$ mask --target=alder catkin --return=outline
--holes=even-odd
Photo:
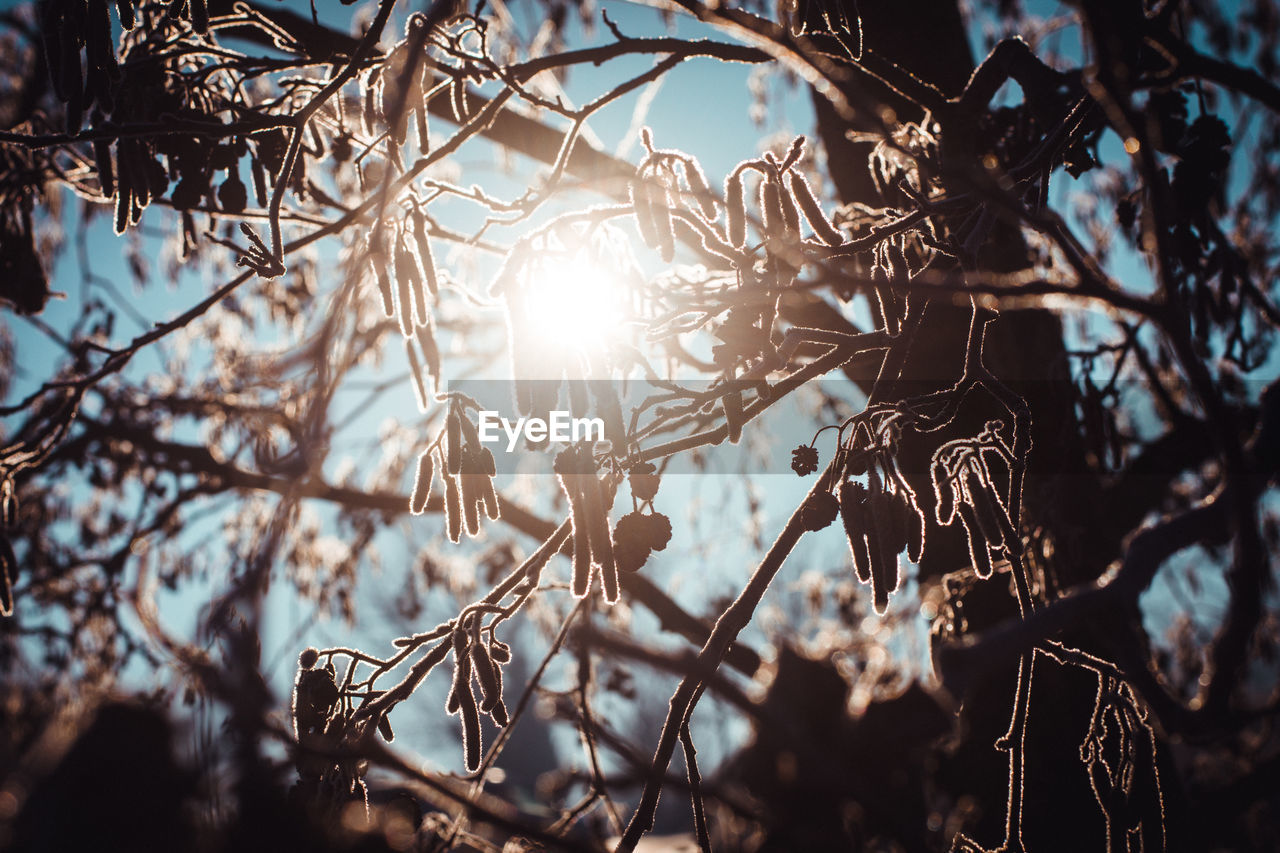
[[[411,213],[411,217],[418,256],[422,264],[423,278],[432,297],[438,297],[438,278],[434,258],[430,244],[426,218],[424,213],[420,209],[415,207]],[[420,322],[427,322],[425,302]]]
[[[781,237],[785,230],[782,220],[782,213],[779,189],[776,183],[768,177],[761,181],[759,191],[759,202],[762,215],[762,225],[767,239]]]
[[[398,247],[396,253],[396,265],[393,273],[395,277],[398,293],[398,319],[402,335],[406,338],[412,337],[415,326],[413,315],[411,287],[409,270],[405,268],[412,264],[401,265],[403,247]],[[407,256],[402,259],[408,260]]]
[[[470,693],[470,682],[471,678],[470,659],[466,652],[466,635],[459,627],[453,630],[452,643],[455,665],[451,687],[446,704],[446,711],[450,714],[457,713],[461,704],[461,697],[464,692]]]
[[[601,484],[595,473],[584,474],[581,483],[588,523],[588,540],[594,563],[600,566],[603,590],[606,602],[611,604],[616,602],[618,597],[618,575],[612,540],[608,522],[608,512]]]
[[[394,733],[386,713],[379,716],[377,730],[384,740],[389,743],[394,741]]]
[[[999,552],[1003,550],[1005,545],[1005,524],[1000,517],[1004,515],[1003,509],[996,506],[996,498],[977,474],[970,470],[966,479],[966,485],[972,501],[975,516],[978,522],[984,538],[991,549]]]
[[[441,358],[430,322],[417,327],[415,331],[418,343],[423,355],[426,368],[433,381],[434,386],[438,387],[441,370]]]
[[[420,515],[425,512],[430,495],[434,474],[434,461],[432,455],[432,451],[428,449],[423,451],[418,457],[415,476],[415,480],[411,497],[410,507],[412,515]]]
[[[686,179],[704,217],[709,221],[714,221],[716,217],[715,203],[712,197],[710,186],[705,174],[696,160],[690,158],[681,162]]]
[[[463,726],[463,736],[465,760],[465,764],[468,771],[473,772],[479,768],[481,760],[482,743],[478,709],[469,684],[460,697],[460,715]]]
[[[456,405],[451,405],[446,420],[446,433],[445,438],[446,454],[445,458],[447,471],[451,476],[456,476],[460,473],[462,464],[461,415]]]
[[[130,208],[132,201],[132,194],[130,185],[125,181],[124,163],[121,161],[120,180],[116,200],[114,224],[115,235],[123,235],[129,226]]]
[[[498,671],[485,646],[480,642],[478,637],[474,637],[470,645],[469,651],[472,661],[472,667],[481,690],[481,697],[480,710],[489,713],[501,698],[501,689]]]
[[[417,404],[420,412],[427,412],[429,398],[422,366],[415,350],[411,339],[405,339],[404,343],[410,367],[410,375]]]
[[[665,263],[669,263],[673,260],[674,254],[675,237],[671,205],[671,198],[665,190],[660,193],[654,192],[654,202],[651,208],[654,228],[657,239],[657,246],[660,256]]]
[[[209,20],[208,9],[205,0],[189,0],[193,28],[200,33],[206,33],[208,30]]]
[[[463,518],[463,513],[458,485],[456,476],[447,474],[443,478],[446,486],[445,499],[447,534],[451,542],[455,543],[460,542]]]
[[[865,530],[867,526],[864,510],[866,490],[860,483],[845,481],[841,487],[839,496],[841,521],[847,536],[855,574],[860,582],[867,583],[871,580],[871,564]]]
[[[804,175],[793,170],[789,175],[789,183],[792,194],[796,200],[806,221],[820,239],[829,246],[840,246],[843,242],[843,235],[836,229],[825,215],[817,198]]]
[[[591,554],[589,542],[589,525],[579,490],[574,483],[569,482],[564,485],[569,494],[569,501],[571,509],[573,553],[572,561],[573,569],[572,587],[574,596],[582,599],[588,594],[591,578]],[[570,474],[567,478],[576,478],[582,475]]]
[[[735,390],[723,396],[722,401],[730,443],[737,444],[741,438],[742,428],[744,420],[743,401],[741,392]]]
[[[396,315],[392,287],[385,264],[378,263],[376,256],[371,256],[372,263],[382,302],[383,313],[386,318],[391,318]]]
[[[778,191],[781,208],[781,219],[785,234],[789,238],[798,238],[800,218],[795,199],[790,189],[779,177],[778,182]]]
[[[734,171],[727,180],[725,189],[727,221],[728,229],[727,234],[729,243],[735,248],[740,249],[745,245],[746,233],[746,215],[743,180],[742,173]]]
[[[501,516],[500,506],[498,502],[491,475],[482,477],[481,481],[482,497],[486,515],[490,520],[498,520]]]
[[[993,571],[993,566],[987,542],[982,535],[979,523],[972,507],[966,502],[958,502],[957,509],[965,528],[967,534],[971,559],[975,572],[979,578],[985,579],[990,577]]]
[[[867,536],[871,579],[873,590],[873,608],[878,615],[882,615],[887,609],[890,592],[897,586],[897,560],[896,553],[892,553],[883,519],[882,501],[884,497],[878,483],[873,480],[866,503],[868,521]]]
[[[925,519],[917,504],[914,493],[904,490],[900,494],[904,521],[907,537],[907,551],[908,559],[913,563],[918,564],[922,556],[925,537]]]
[[[109,140],[103,139],[94,140],[93,147],[97,171],[102,195],[106,198],[112,197],[115,192],[115,183],[111,152],[111,145]]]
[[[463,472],[457,477],[460,482],[462,504],[467,534],[473,538],[478,535],[480,530],[479,515],[479,505],[484,501],[478,489],[477,479],[478,475]]]
[[[407,280],[412,304],[412,315],[409,319],[410,329],[426,322],[427,314],[426,295],[421,264],[417,255],[410,247],[408,243],[403,241],[397,244],[396,266],[402,280]],[[404,310],[408,312],[408,307]]]
[[[135,26],[135,17],[134,6],[132,0],[115,0],[116,7],[118,16],[123,29],[130,30]]]

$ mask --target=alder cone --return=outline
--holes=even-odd
[[[806,530],[815,532],[823,529],[831,524],[840,515],[840,504],[833,494],[826,492],[819,492],[806,500],[801,510],[801,520]]]
[[[228,213],[242,213],[247,205],[247,188],[238,175],[232,173],[220,186],[218,192],[218,198],[221,209]]]
[[[661,513],[643,514],[635,510],[621,517],[615,526],[613,534],[615,560],[620,571],[635,572],[641,568],[654,550],[665,550],[673,533],[669,518]]]
[[[644,462],[632,467],[628,473],[629,482],[633,496],[639,501],[653,501],[660,484],[660,478],[656,472],[656,468],[652,463]]]

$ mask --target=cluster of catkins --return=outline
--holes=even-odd
[[[511,659],[510,647],[496,638],[490,630],[488,643],[482,639],[481,613],[472,613],[456,623],[452,636],[452,647],[455,664],[452,684],[446,703],[446,713],[459,715],[462,725],[465,765],[469,771],[477,771],[481,762],[482,743],[479,713],[488,714],[496,726],[505,727],[509,721],[508,712],[502,697],[502,665]],[[480,687],[480,701],[476,700],[473,683]]]
[[[619,591],[618,570],[613,539],[609,524],[609,514],[615,493],[612,484],[601,481],[597,474],[591,446],[585,443],[568,447],[555,456],[554,469],[569,504],[572,529],[573,594],[581,599],[588,594],[594,577],[598,572],[606,603],[616,603]]]
[[[750,271],[741,254],[747,244],[747,209],[744,177],[751,170],[761,175],[756,203],[768,252],[787,258],[794,269],[795,252],[802,240],[801,216],[821,241],[831,246],[839,246],[845,238],[825,214],[812,188],[797,165],[804,151],[804,137],[797,137],[786,156],[780,159],[768,151],[761,158],[741,162],[727,177],[724,190],[725,226],[713,228],[718,222],[717,204],[703,170],[692,156],[676,150],[653,149],[647,128],[643,137],[649,153],[639,167],[629,189],[641,238],[668,263],[673,257],[677,222],[699,238],[704,248],[731,261],[746,273]],[[700,215],[701,219],[686,219],[685,210]],[[680,205],[683,196],[692,197],[692,204]]]
[[[617,602],[619,572],[636,572],[645,564],[652,552],[665,549],[672,535],[670,519],[652,510],[652,502],[658,488],[659,477],[652,463],[636,463],[628,473],[637,508],[621,517],[611,531],[609,521],[615,486],[607,477],[603,481],[597,476],[590,446],[583,444],[569,447],[557,455],[555,469],[570,506],[570,518],[572,526],[573,593],[582,598],[589,593],[594,576],[599,575],[606,603]],[[651,512],[643,513],[639,507],[647,503]]]
[[[292,697],[291,709],[296,739],[301,748],[295,756],[300,785],[313,797],[332,797],[341,802],[353,795],[363,798],[365,761],[351,757],[335,759],[334,754],[367,729],[352,725],[355,715],[338,682],[332,657],[320,664],[320,654],[316,648],[308,648],[300,652]],[[376,720],[376,731],[388,743],[395,737],[384,713]]]
[[[66,126],[69,133],[79,132],[86,108],[96,102],[109,112],[113,102],[113,85],[120,76],[115,51],[115,44],[106,0],[43,0],[39,5],[39,20],[43,49],[53,89],[58,98],[66,105]],[[118,15],[125,30],[134,27],[133,0],[117,0]],[[87,72],[81,57],[82,48],[88,65]],[[194,0],[204,9],[203,0]]]
[[[854,570],[859,581],[872,586],[874,611],[880,615],[886,611],[890,595],[898,588],[901,575],[900,556],[905,552],[910,561],[918,562],[922,554],[925,537],[925,519],[913,490],[894,463],[891,444],[870,449],[853,450],[843,449],[825,478],[835,487],[814,492],[801,509],[801,520],[807,530],[820,530],[840,518],[848,539]],[[812,446],[802,446],[793,451],[792,469],[803,476],[817,470],[818,453]]]
[[[419,455],[410,503],[410,511],[416,515],[426,512],[436,471],[440,469],[445,488],[444,503],[448,536],[453,543],[460,541],[464,523],[467,534],[473,537],[479,534],[481,511],[493,521],[501,516],[493,479],[497,472],[494,456],[481,442],[476,427],[466,415],[461,405],[455,402],[450,405],[444,428],[433,443]]]
[[[438,276],[429,238],[429,227],[424,209],[413,203],[399,222],[380,222],[369,238],[365,254],[379,291],[384,317],[397,319],[404,339],[417,401],[421,410],[425,411],[432,397],[428,383],[429,377],[432,387],[438,386],[441,369],[440,354],[434,331],[431,305],[439,294]]]
[[[942,525],[951,525],[959,518],[966,530],[973,567],[979,577],[985,578],[991,576],[995,560],[1009,557],[1017,537],[1007,509],[986,460],[987,455],[994,454],[1007,463],[1013,455],[999,434],[1000,421],[987,422],[981,434],[975,439],[960,439],[945,443],[935,451],[931,464],[931,476],[936,499],[936,521]]]

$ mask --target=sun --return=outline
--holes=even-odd
[[[576,349],[589,353],[604,351],[624,333],[623,289],[619,272],[583,255],[545,257],[531,269],[525,283],[527,321],[540,338],[552,346]]]

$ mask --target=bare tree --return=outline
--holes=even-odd
[[[1277,616],[1272,583],[1280,398],[1272,387],[1280,90],[1275,81],[1280,11],[1268,0],[1229,13],[1202,2],[1081,1],[1044,17],[1018,3],[692,2],[602,12],[591,3],[362,3],[351,10],[212,0],[44,0],[4,13],[0,148],[3,439],[0,451],[0,663],[6,672],[0,842],[21,849],[271,849],[635,849],[649,831],[680,832],[701,850],[1042,850],[1265,849],[1277,843]],[[759,134],[743,152],[665,148],[662,85],[680,86],[687,123],[721,93],[706,70],[754,68]],[[725,488],[748,503],[707,518],[680,477],[727,448],[761,475],[791,468],[807,485],[777,524],[750,473]],[[321,648],[291,637],[292,701],[272,690],[268,606],[283,584],[351,637]],[[441,745],[401,736],[456,715],[461,774],[423,768]],[[638,154],[608,154],[592,129],[617,106],[629,107]],[[783,137],[778,88],[812,99],[813,132]],[[674,573],[711,575],[730,595],[696,602],[666,582]],[[674,536],[734,562],[711,571],[667,550]],[[830,571],[804,571],[820,548],[841,527],[848,546]],[[582,758],[556,760],[546,727],[577,732]],[[750,737],[693,717],[709,701]],[[724,735],[713,763],[699,767],[697,745]],[[909,650],[925,617],[930,664]],[[176,750],[170,719],[195,746]],[[788,606],[761,626],[766,601]],[[806,587],[798,604],[776,579]],[[758,542],[729,544],[750,524]]]

